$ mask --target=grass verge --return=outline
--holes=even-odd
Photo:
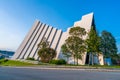
[[[12,60],[2,59],[0,61],[0,65],[3,66],[33,66],[35,64],[24,62]]]
[[[0,62],[0,66],[39,66],[37,67],[41,66],[45,66],[44,67],[48,66],[49,67],[53,67],[66,68],[79,68],[90,69],[88,68],[93,69],[120,69],[120,66],[112,65],[114,66],[110,66],[102,65],[104,66],[98,65],[90,66],[92,65],[88,66],[90,65],[77,65],[79,66],[75,65],[67,65],[69,64],[63,65],[57,65],[53,64],[45,63],[34,64],[26,62],[13,60],[1,59]]]

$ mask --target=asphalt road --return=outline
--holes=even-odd
[[[120,80],[120,72],[104,72],[94,71],[78,70],[56,70],[52,69],[54,70],[44,69],[32,69],[28,68],[30,69],[22,68],[16,68],[4,67],[0,67],[0,80]]]

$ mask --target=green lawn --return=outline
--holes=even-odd
[[[84,65],[77,65],[79,66],[75,65],[58,65],[46,63],[34,64],[26,62],[19,61],[11,60],[0,59],[0,66],[47,66],[56,67],[61,66],[65,68],[96,68],[96,69],[100,68],[113,69],[120,69],[120,66],[115,66],[117,65],[113,66],[109,66],[103,65],[104,66],[96,65],[92,66]]]
[[[18,61],[13,60],[9,60],[1,59],[0,61],[0,65],[3,66],[32,66],[35,65],[30,63]]]
[[[118,65],[113,65],[109,66],[105,65],[101,66],[99,65],[95,65],[92,67],[101,68],[109,68],[107,69],[112,68],[119,68],[120,70],[120,66]]]

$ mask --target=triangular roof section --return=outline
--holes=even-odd
[[[86,29],[86,31],[88,31],[92,28],[90,27],[95,25],[94,22],[94,13],[93,12],[88,14],[87,14],[83,16],[82,17],[80,21],[78,21],[74,22],[74,27],[79,26]]]

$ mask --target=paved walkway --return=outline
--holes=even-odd
[[[92,71],[97,71],[110,72],[120,72],[120,69],[108,68],[104,68],[90,67],[76,66],[45,66],[41,65],[43,66],[36,66],[22,67],[17,67],[7,66],[5,67],[18,68],[22,68],[35,69],[44,69],[57,70],[79,70]]]

